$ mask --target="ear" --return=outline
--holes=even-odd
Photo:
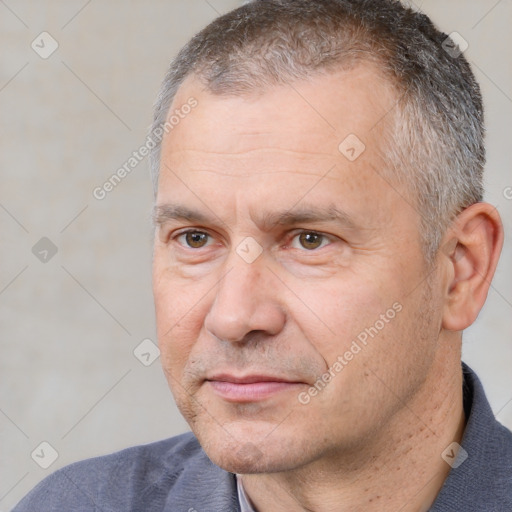
[[[445,270],[445,300],[442,325],[446,330],[460,331],[466,328],[474,322],[484,304],[499,258],[503,242],[503,226],[499,215],[495,207],[487,203],[477,203],[462,211],[453,222],[443,239],[440,262]]]

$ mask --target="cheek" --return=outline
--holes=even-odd
[[[159,335],[167,336],[182,328],[183,323],[190,322],[190,317],[194,316],[207,298],[208,291],[211,287],[210,279],[206,276],[199,279],[192,279],[184,276],[171,264],[167,260],[167,253],[164,247],[159,247],[155,252],[153,266],[153,291]]]
[[[367,327],[374,324],[381,314],[391,307],[393,302],[387,295],[382,295],[380,288],[373,283],[361,283],[360,279],[338,279],[331,278],[308,288],[299,295],[303,302],[297,304],[294,317],[302,332],[313,342],[318,350],[329,364],[348,349],[352,341]]]
[[[190,282],[172,278],[164,273],[155,273],[153,284],[158,344],[161,352],[161,361],[165,372],[175,378],[180,379],[184,368],[189,358],[189,354],[198,338],[203,325],[207,309],[207,291],[210,287],[196,284],[192,286]]]

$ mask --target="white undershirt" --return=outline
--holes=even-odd
[[[252,506],[248,498],[245,493],[242,483],[241,476],[237,474],[236,475],[237,489],[238,497],[241,509],[241,512],[257,512]]]

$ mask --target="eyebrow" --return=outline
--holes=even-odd
[[[198,211],[182,205],[163,204],[161,205],[156,205],[153,210],[153,221],[156,226],[160,226],[166,222],[174,220],[203,223],[208,222],[211,218]]]
[[[349,229],[355,229],[359,227],[350,215],[333,204],[321,207],[316,205],[310,205],[304,204],[299,207],[290,209],[272,212],[261,215],[257,222],[263,231],[269,231],[276,226],[288,226],[307,223],[335,222]],[[211,224],[220,220],[217,216],[206,215],[200,211],[188,207],[184,205],[174,204],[163,204],[161,205],[156,205],[153,212],[153,221],[156,226],[160,226],[166,222],[175,220],[196,223],[204,223]]]
[[[285,226],[308,223],[331,222],[336,222],[350,229],[355,229],[358,227],[355,221],[350,215],[333,204],[326,206],[309,205],[304,204],[299,207],[294,207],[291,209],[269,213],[263,215],[261,224],[263,230],[269,230],[274,226],[278,225]]]

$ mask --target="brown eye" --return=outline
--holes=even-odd
[[[304,232],[299,235],[299,242],[302,247],[309,250],[313,250],[319,248],[322,244],[324,240],[324,236],[318,233],[314,232]]]
[[[195,231],[191,231],[184,234],[186,243],[189,247],[194,248],[201,248],[205,246],[208,241],[208,234],[203,232]]]

